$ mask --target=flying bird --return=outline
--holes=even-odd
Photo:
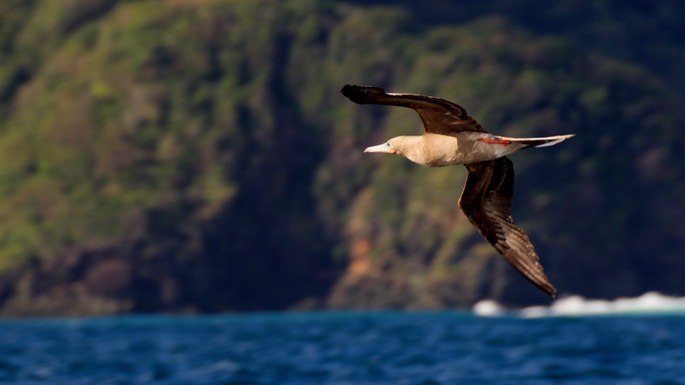
[[[415,163],[429,167],[436,167],[463,164],[469,172],[458,204],[470,221],[482,235],[513,267],[538,288],[554,298],[556,290],[545,274],[534,247],[525,233],[514,224],[510,211],[514,186],[514,168],[507,156],[519,150],[531,147],[543,147],[555,145],[575,135],[574,134],[531,138],[516,138],[493,135],[489,133],[459,105],[437,97],[405,93],[387,93],[381,87],[345,85],[340,92],[357,104],[374,104],[398,106],[414,109],[422,120],[424,128],[423,135],[393,137],[384,143],[366,148],[364,152],[398,154]]]

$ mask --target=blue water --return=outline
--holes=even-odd
[[[524,319],[513,317],[480,318],[466,313],[384,313],[315,313],[177,317],[167,316],[143,316],[90,319],[26,320],[0,320],[0,383],[19,384],[241,384],[479,384],[584,384],[685,384],[685,316],[627,316]]]

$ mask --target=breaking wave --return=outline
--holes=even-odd
[[[512,315],[527,318],[533,318],[563,316],[610,315],[627,314],[685,314],[685,297],[673,297],[654,292],[649,292],[640,296],[631,298],[620,298],[613,300],[588,299],[575,295],[557,299],[550,306],[536,306],[519,309],[509,309],[492,300],[483,300],[474,305],[472,311],[478,316],[489,316]]]

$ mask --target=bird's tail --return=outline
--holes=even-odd
[[[511,142],[515,142],[523,144],[523,148],[536,147],[546,147],[555,145],[571,137],[575,136],[575,134],[567,134],[565,135],[561,135],[544,137],[530,138],[521,138],[499,137],[500,138]]]

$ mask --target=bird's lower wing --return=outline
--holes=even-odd
[[[514,225],[510,211],[513,194],[514,182],[514,169],[511,161],[505,157],[490,161],[467,164],[468,174],[464,189],[458,203],[470,221],[508,262],[527,279],[550,296],[554,297],[556,290],[545,275],[533,246],[528,237],[521,229]]]

